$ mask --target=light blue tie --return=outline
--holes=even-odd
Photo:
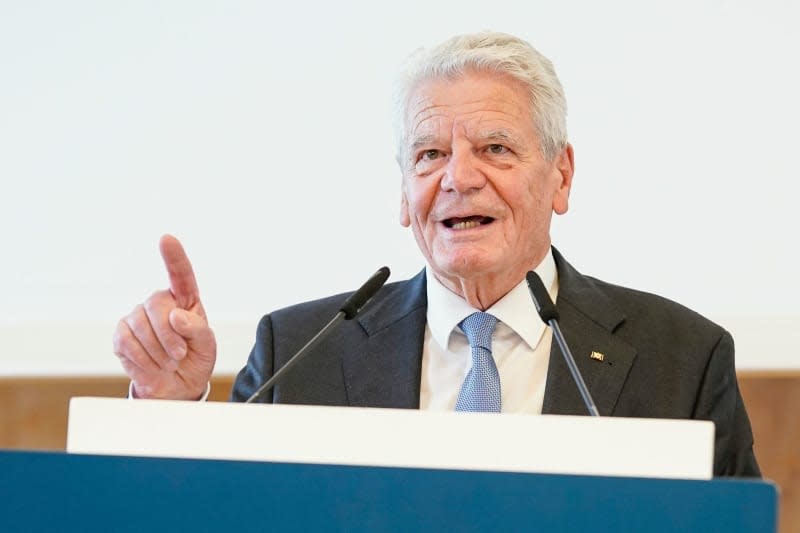
[[[466,318],[459,324],[467,337],[471,347],[472,361],[472,366],[462,385],[456,405],[456,411],[484,412],[501,412],[501,388],[499,374],[491,352],[492,336],[498,320],[492,315],[481,312],[476,312]]]

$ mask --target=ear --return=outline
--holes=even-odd
[[[553,211],[557,214],[562,215],[566,213],[568,209],[568,201],[574,173],[574,154],[573,147],[569,143],[556,158],[554,172],[558,177],[558,184],[553,199]]]
[[[410,227],[410,218],[408,201],[404,185],[401,183],[401,194],[400,211],[400,215],[399,219],[401,226],[406,227]]]

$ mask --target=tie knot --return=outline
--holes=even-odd
[[[459,324],[467,337],[469,344],[473,347],[480,347],[485,349],[491,351],[491,341],[492,335],[497,323],[497,318],[487,313],[481,312],[477,312],[468,316]]]

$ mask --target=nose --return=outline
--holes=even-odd
[[[486,182],[486,177],[480,167],[480,162],[478,157],[469,149],[453,150],[446,167],[444,175],[440,183],[440,187],[445,191],[452,191],[460,193],[466,193],[472,190],[478,190],[485,186]]]

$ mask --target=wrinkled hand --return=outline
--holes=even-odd
[[[196,279],[190,262],[181,244],[174,236],[166,235],[159,240],[160,251],[169,275],[170,289],[156,292],[119,322],[113,337],[114,352],[119,358],[126,373],[133,383],[133,395],[138,398],[151,398],[195,400],[201,397],[211,376],[216,358],[216,342],[200,300]]]

